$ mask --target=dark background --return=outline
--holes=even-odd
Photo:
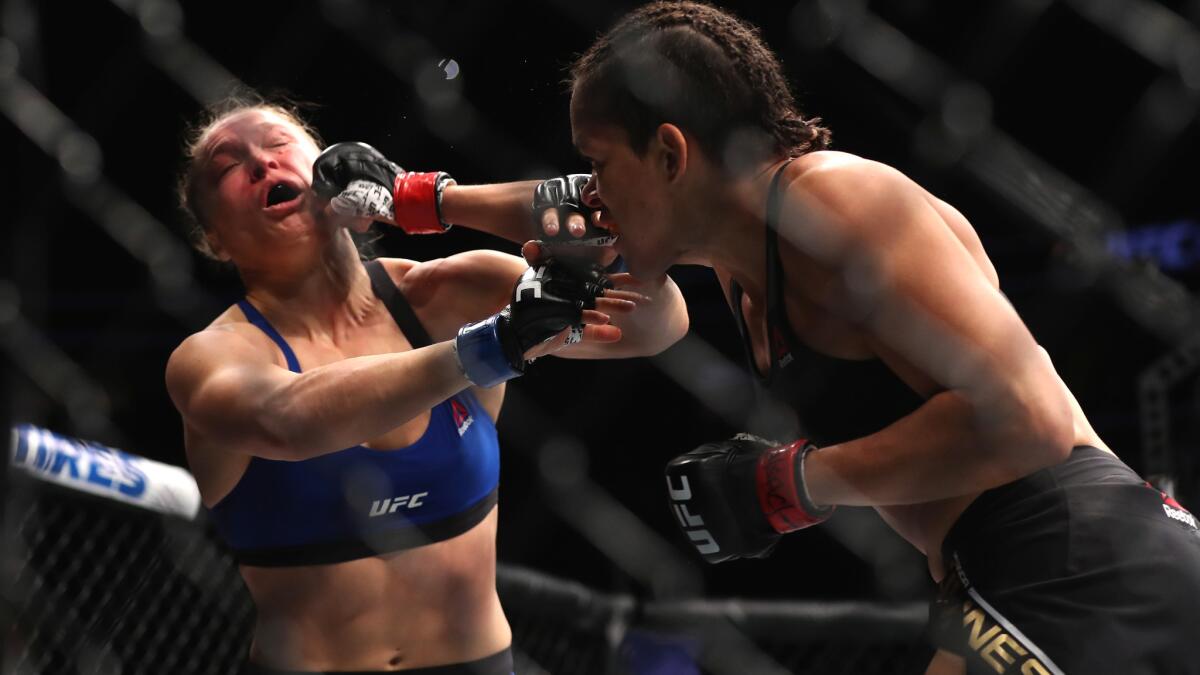
[[[241,294],[235,274],[187,250],[173,191],[187,125],[235,78],[266,93],[282,92],[309,104],[306,115],[327,141],[365,140],[410,170],[448,170],[462,183],[505,181],[587,170],[571,149],[563,68],[634,2],[457,2],[175,3],[170,1],[4,2],[0,71],[5,243],[0,299],[10,417],[182,465],[181,426],[161,381],[170,350]],[[781,58],[803,108],[832,126],[836,148],[891,163],[958,208],[974,223],[1001,276],[1002,287],[1050,354],[1102,437],[1136,470],[1174,480],[1183,503],[1197,503],[1194,346],[1200,337],[1193,291],[1200,282],[1200,211],[1196,204],[1197,104],[1200,99],[1200,2],[965,2],[922,0],[848,2],[800,0],[727,5],[758,26]],[[674,532],[662,493],[661,466],[672,456],[741,428],[704,401],[747,397],[749,382],[727,369],[741,357],[734,324],[710,272],[678,267],[674,275],[688,299],[694,339],[653,360],[587,363],[546,360],[513,384],[500,425],[504,464],[499,557],[608,589],[769,597],[912,598],[924,592],[916,556],[898,552],[867,514],[845,515],[849,533],[810,532],[789,538],[772,559],[701,569]],[[377,244],[380,254],[425,259],[483,246],[514,252],[517,246],[459,228],[446,236],[417,238],[386,232]],[[453,58],[461,72],[449,81],[438,63]],[[879,575],[893,562],[903,580]]]

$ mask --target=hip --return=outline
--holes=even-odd
[[[953,572],[945,576],[931,610],[931,627],[936,644],[965,657],[981,671],[1008,672],[997,664],[1029,663],[1030,672],[1200,673],[1200,665],[1191,654],[1200,618],[1200,532],[1192,515],[1164,494],[1150,487],[1111,453],[1088,447],[1077,448],[1066,462],[981,494],[963,511],[942,542],[941,553]]]

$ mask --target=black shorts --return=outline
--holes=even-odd
[[[395,671],[298,671],[273,669],[246,662],[240,670],[238,675],[512,675],[514,667],[511,649],[507,648],[500,652],[476,661]]]
[[[1165,674],[1200,674],[1200,531],[1195,518],[1171,499],[1147,484],[1114,455],[1091,447],[1077,447],[1066,462],[986,492],[965,510],[944,540],[943,553],[949,570],[930,609],[930,633],[936,646],[966,657],[968,673]]]

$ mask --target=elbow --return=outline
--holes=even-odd
[[[1036,405],[1030,409],[1031,446],[1035,447],[1044,467],[1056,465],[1066,460],[1070,455],[1075,443],[1075,417],[1070,395],[1056,373],[1051,372],[1038,390],[1039,394],[1036,398]]]
[[[675,320],[672,324],[673,331],[669,332],[670,338],[664,349],[674,344],[684,338],[690,329],[690,318],[685,308],[675,318]]]
[[[664,324],[657,332],[657,340],[648,341],[648,348],[644,356],[655,356],[665,351],[685,337],[690,328],[690,318],[686,310],[686,306],[680,301],[678,310],[670,314]]]
[[[686,303],[680,290],[669,276],[664,275],[660,288],[649,293],[665,301],[664,309],[660,313],[661,320],[656,322],[651,332],[653,339],[647,341],[646,356],[654,356],[663,352],[685,337],[690,328],[690,318]]]
[[[681,316],[675,317],[661,333],[661,339],[655,342],[653,346],[646,356],[655,356],[662,353],[682,339],[687,333],[689,329],[689,319],[686,313]]]
[[[1074,445],[1074,423],[1070,407],[1055,390],[1052,396],[1039,397],[1034,401],[1020,405],[1021,413],[1015,416],[1016,422],[1011,429],[1011,434],[1005,445],[1009,450],[1008,456],[1011,475],[1010,479],[1014,480],[1039,470],[1060,464],[1068,458]]]
[[[642,342],[640,348],[630,355],[634,357],[651,357],[659,355],[678,342],[686,335],[688,326],[686,317],[682,323],[682,327],[673,326],[659,333],[651,339]]]
[[[1071,454],[1075,442],[1074,425],[1070,410],[1064,406],[1065,410],[1057,410],[1036,415],[1030,423],[1031,433],[1030,444],[1039,460],[1039,469],[1056,465],[1066,460]]]

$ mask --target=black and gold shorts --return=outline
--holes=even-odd
[[[1078,447],[1064,463],[984,493],[959,517],[942,546],[948,569],[930,609],[930,632],[934,645],[965,657],[968,673],[1075,674],[1200,674],[1200,532],[1195,518],[1172,499],[1148,485],[1114,455],[1091,447]]]

